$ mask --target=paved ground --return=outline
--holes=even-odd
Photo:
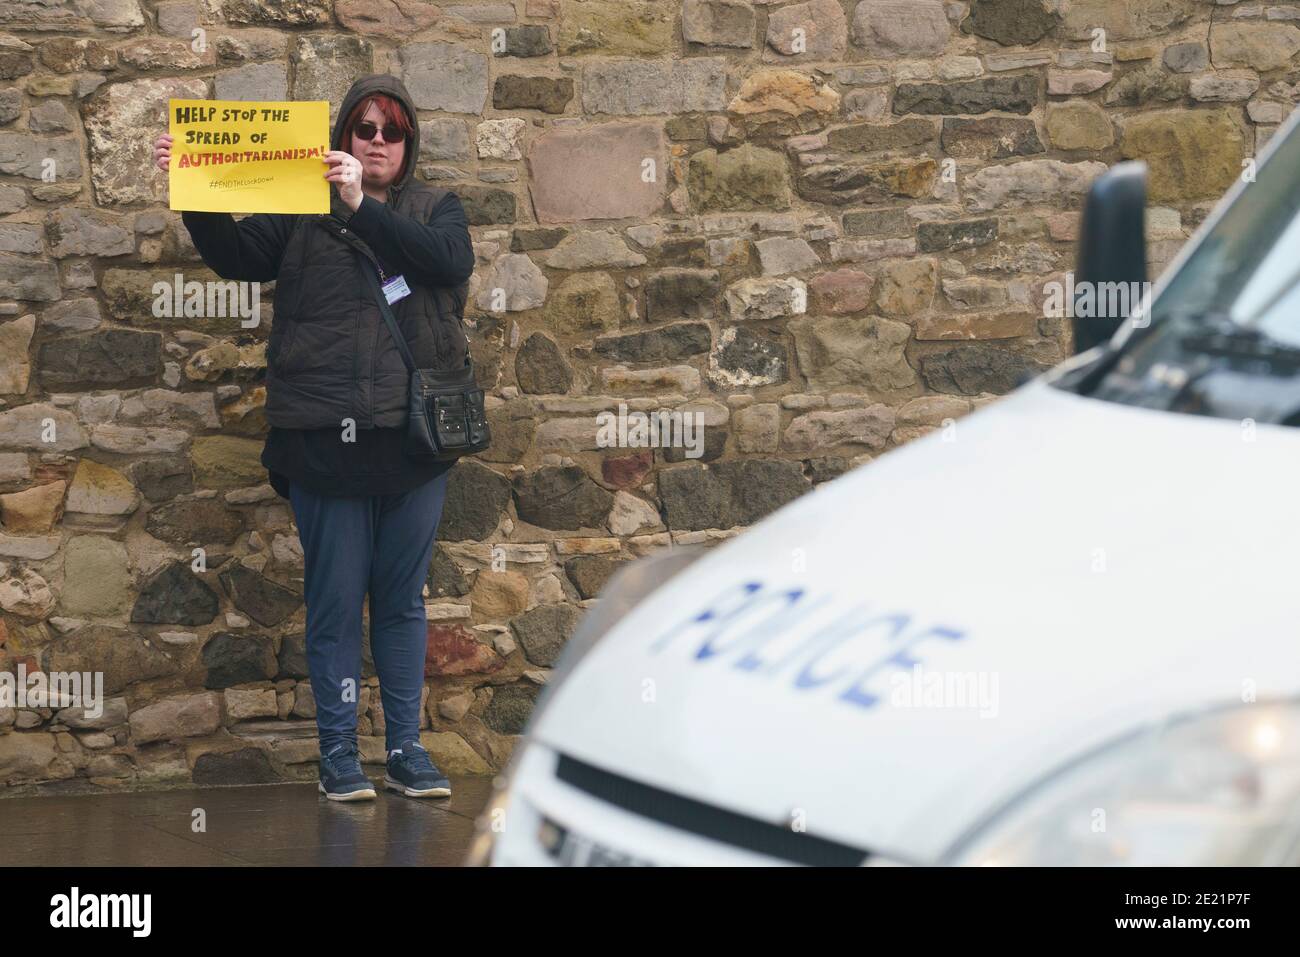
[[[414,800],[377,788],[377,800],[352,804],[326,801],[314,783],[62,796],[58,795],[0,799],[0,866],[236,866],[457,865],[462,863],[474,832],[474,821],[491,794],[491,777],[453,778],[451,798]],[[205,811],[206,831],[194,831],[195,809]]]

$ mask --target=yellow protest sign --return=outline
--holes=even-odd
[[[173,138],[169,169],[170,209],[238,213],[329,213],[331,188],[323,176],[328,168],[323,159],[330,146],[328,101],[261,102],[171,99],[169,103],[169,132]]]

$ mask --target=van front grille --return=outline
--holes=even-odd
[[[855,867],[864,863],[870,854],[861,849],[730,811],[605,771],[567,755],[559,754],[556,774],[558,779],[592,796],[629,812],[665,825],[739,848],[801,865]]]

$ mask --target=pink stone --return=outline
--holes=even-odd
[[[620,489],[629,488],[640,483],[649,472],[653,464],[653,455],[651,451],[645,450],[628,455],[610,456],[601,461],[602,477],[606,483]]]
[[[810,283],[814,311],[842,314],[858,312],[869,307],[873,281],[871,277],[858,270],[844,268],[817,276]]]
[[[335,9],[336,16],[344,26],[356,33],[399,39],[421,31],[436,21],[440,12],[437,7],[415,0],[338,0]]]
[[[1050,68],[1048,72],[1048,95],[1079,95],[1094,92],[1111,81],[1112,73],[1108,71],[1087,70],[1075,71],[1065,71]]]
[[[647,218],[661,211],[670,177],[667,143],[661,123],[647,121],[626,123],[607,123],[585,129],[553,129],[537,137],[528,150],[533,205],[538,223],[556,223],[598,219]],[[648,168],[653,170],[653,176],[642,175]],[[646,166],[646,160],[653,160],[653,167]]]
[[[1053,240],[1062,241],[1076,241],[1078,237],[1079,214],[1075,212],[1060,212],[1049,215],[1047,221],[1049,235]]]

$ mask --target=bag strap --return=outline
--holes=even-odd
[[[407,343],[400,329],[379,283],[377,275],[371,264],[362,266],[368,277],[371,288],[377,297],[377,301],[383,317],[398,347],[408,371],[414,374],[416,370],[416,365]]]

